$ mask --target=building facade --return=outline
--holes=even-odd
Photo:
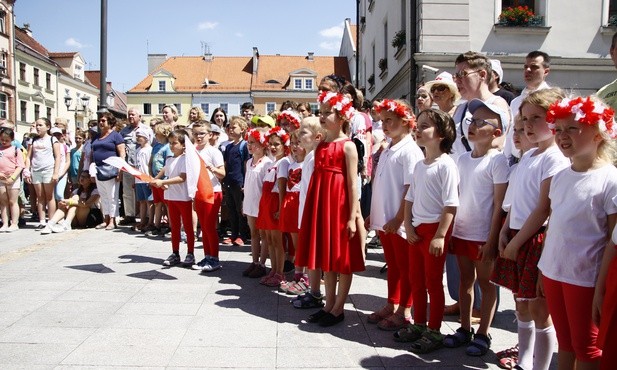
[[[14,1],[8,0],[1,0],[0,3],[0,118],[7,118],[16,123],[16,85],[14,59],[15,52],[14,47],[14,15],[13,11],[14,5]]]
[[[403,0],[382,1],[374,0],[359,0],[357,9],[359,22],[358,59],[358,86],[365,88],[369,98],[404,97],[413,102],[416,88],[421,82],[432,80],[439,71],[454,72],[454,60],[458,54],[471,50],[481,52],[501,61],[504,72],[504,79],[518,88],[524,87],[522,66],[527,53],[534,50],[542,50],[552,57],[551,71],[547,80],[550,84],[584,94],[595,92],[603,85],[615,79],[616,71],[608,55],[612,35],[617,29],[613,24],[617,24],[617,0],[590,0],[585,2],[534,0],[420,0],[414,2]],[[527,6],[536,16],[524,25],[510,25],[498,17],[508,6]]]

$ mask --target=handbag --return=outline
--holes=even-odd
[[[96,176],[97,180],[102,181],[107,181],[113,179],[118,176],[119,172],[119,169],[113,166],[106,163],[101,164],[103,165],[96,165],[96,171],[97,169]]]

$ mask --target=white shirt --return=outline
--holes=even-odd
[[[304,159],[302,169],[302,176],[300,184],[299,199],[299,208],[298,227],[300,227],[302,219],[304,206],[305,206],[306,198],[311,176],[312,176],[314,169],[314,150],[308,153],[307,153]]]
[[[53,145],[59,141],[55,137],[48,135],[46,135],[37,139],[32,142],[31,167],[31,171],[53,170],[55,163],[55,155],[53,149]]]
[[[254,217],[258,217],[259,213],[259,204],[262,193],[264,178],[268,169],[272,165],[272,161],[268,156],[264,156],[255,164],[253,156],[247,161],[246,168],[244,188],[243,213],[248,216]]]
[[[459,188],[460,205],[457,210],[452,235],[458,238],[471,241],[486,241],[490,232],[494,203],[494,185],[499,184],[507,184],[509,175],[509,167],[506,157],[496,150],[491,150],[485,155],[474,159],[470,152],[462,154],[457,161],[460,179]]]
[[[605,248],[607,244],[608,225],[607,220],[608,215],[617,213],[617,206],[612,199],[617,192],[617,169],[612,165],[608,164],[603,167],[585,172],[576,172],[569,167],[556,174],[553,178],[550,186],[551,214],[541,259],[538,264],[544,275],[551,279],[579,286],[594,287],[598,276]]]
[[[274,193],[278,193],[279,191],[277,181],[277,173],[281,160],[282,162],[285,158],[285,157],[275,162],[272,162],[271,165],[267,168],[266,173],[263,180],[265,184],[265,182],[274,182],[274,187],[273,185],[272,192]]]
[[[383,150],[378,163],[372,185],[372,194],[370,214],[370,229],[383,231],[383,226],[395,217],[403,201],[405,184],[410,186],[416,164],[424,159],[424,155],[419,147],[410,135],[405,135],[400,142],[393,146],[391,145]],[[396,234],[406,239],[406,234],[402,223]]]
[[[512,199],[510,211],[510,228],[516,230],[520,230],[527,219],[537,206],[540,194],[541,183],[570,165],[569,161],[560,151],[555,144],[542,153],[534,156],[538,149],[536,148],[530,150],[525,153],[518,165],[516,176],[511,177],[509,185],[512,189]]]
[[[224,166],[224,161],[223,156],[221,151],[215,147],[208,145],[206,145],[202,150],[198,151],[199,154],[204,161],[207,166],[215,168],[219,167]],[[213,192],[222,192],[222,186],[219,179],[212,171],[208,170],[208,172],[213,189]]]
[[[511,206],[513,194],[512,196],[512,187],[508,186],[505,193],[504,198],[502,205],[502,210],[509,213]],[[516,171],[518,167],[518,163],[516,163],[510,167],[509,179],[510,183],[515,176],[517,171]]]
[[[449,206],[456,207],[459,205],[458,190],[458,173],[455,162],[449,155],[444,153],[435,161],[429,165],[425,164],[425,161],[419,161],[416,165],[413,178],[407,194],[405,200],[413,203],[412,210],[412,225],[416,227],[421,224],[426,223],[439,223],[444,207]]]
[[[294,161],[289,164],[287,173],[285,177],[287,180],[286,192],[291,193],[299,193],[300,189],[300,183],[302,178],[302,174],[303,162],[298,162]]]
[[[171,178],[178,176],[182,173],[186,173],[186,158],[184,154],[177,157],[172,157],[168,159],[163,169],[166,177]],[[168,188],[164,192],[164,200],[181,201],[192,201],[188,194],[188,187],[187,187],[186,181],[179,184],[174,184],[168,185]]]
[[[152,147],[149,145],[145,147],[138,146],[134,154],[135,157],[133,162],[135,165],[137,170],[145,174],[149,174],[149,162],[151,157]],[[135,183],[144,183],[144,181],[137,178],[135,178]]]

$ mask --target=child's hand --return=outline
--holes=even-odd
[[[504,231],[504,229],[502,229],[499,235],[498,248],[499,256],[503,258],[504,255],[504,251],[509,241],[508,231]]]
[[[161,188],[163,186],[162,181],[163,180],[157,179],[151,182],[152,185],[158,188]]]
[[[445,242],[444,238],[440,237],[436,237],[431,240],[429,247],[429,254],[434,255],[432,256],[438,257],[442,255],[444,251],[444,246]]]
[[[509,242],[506,246],[502,254],[504,254],[502,256],[503,258],[511,260],[516,261],[520,246],[515,244],[511,242]]]
[[[348,221],[347,224],[347,228],[349,239],[352,239],[354,236],[356,232],[356,220],[354,217],[353,219]]]
[[[415,228],[412,226],[408,227],[405,227],[406,231],[406,238],[408,242],[408,243],[413,244],[419,242],[421,239],[417,234],[415,231]]]
[[[601,289],[596,288],[594,295],[592,306],[592,318],[594,323],[598,326],[600,325],[601,316],[601,312],[603,304],[604,297],[604,293],[599,290]]]
[[[496,257],[496,250],[495,245],[487,242],[480,248],[479,253],[479,257],[481,257],[481,261],[486,263],[494,261]]]
[[[387,222],[383,227],[385,233],[396,233],[400,227],[404,220],[400,220],[395,217]]]

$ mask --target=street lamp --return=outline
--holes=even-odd
[[[64,102],[68,111],[75,111],[75,122],[76,128],[78,128],[77,119],[79,112],[83,112],[85,118],[88,114],[88,105],[90,97],[84,94],[83,96],[79,97],[79,102],[76,102],[75,108],[71,109],[70,107],[73,101],[73,99],[67,94],[64,98]]]

